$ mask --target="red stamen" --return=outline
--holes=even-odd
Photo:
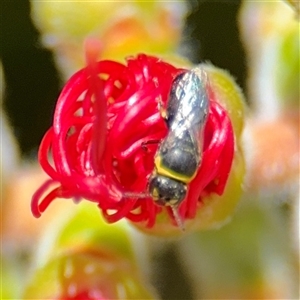
[[[93,43],[86,46],[88,67],[74,74],[67,83],[58,99],[53,122],[53,127],[49,129],[42,141],[39,152],[39,160],[43,168],[52,179],[44,184],[33,196],[32,209],[34,216],[38,217],[56,197],[84,199],[97,203],[108,223],[116,222],[124,217],[134,222],[142,222],[149,228],[155,224],[156,217],[164,208],[157,206],[151,198],[144,198],[147,193],[148,180],[154,169],[154,156],[158,145],[149,145],[146,152],[142,145],[150,141],[163,139],[167,133],[167,126],[159,111],[159,104],[166,105],[169,91],[174,77],[182,71],[154,57],[142,55],[127,60],[127,66],[109,60],[96,62],[97,48]],[[216,101],[211,101],[209,115],[204,134],[204,147],[202,163],[194,180],[190,183],[188,196],[179,208],[179,213],[183,220],[187,218],[194,218],[203,195],[210,193],[222,194],[224,190],[231,167],[234,150],[234,137],[231,123],[225,110]],[[50,191],[43,199],[43,195],[55,183],[61,185]],[[130,200],[125,195],[141,193],[141,199],[136,196]],[[50,163],[49,153],[54,161]],[[174,214],[169,212],[171,220]]]
[[[87,39],[85,43],[85,49],[87,65],[86,72],[87,70],[87,77],[89,77],[89,92],[94,96],[93,105],[94,114],[93,131],[93,142],[91,146],[92,162],[93,169],[96,171],[96,174],[103,172],[102,163],[102,157],[105,149],[107,128],[107,102],[104,95],[102,80],[98,78],[97,65],[97,59],[101,51],[101,45],[98,39]]]

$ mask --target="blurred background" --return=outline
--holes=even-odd
[[[73,61],[63,64],[61,58],[70,54],[77,40],[64,38],[66,27],[63,23],[60,37],[60,25],[50,24],[51,19],[38,3],[44,1],[6,0],[1,2],[0,58],[2,66],[1,83],[1,206],[2,240],[1,255],[3,280],[1,293],[3,299],[115,299],[218,299],[299,299],[299,22],[299,7],[296,1],[212,1],[206,0],[174,2],[174,17],[172,25],[179,33],[179,44],[173,31],[163,28],[167,33],[174,34],[174,41],[170,38],[171,49],[195,63],[208,62],[230,73],[244,92],[246,112],[243,142],[247,172],[243,186],[244,194],[231,222],[217,230],[200,231],[177,239],[162,239],[144,235],[123,222],[108,226],[100,219],[98,210],[88,204],[59,203],[38,220],[33,218],[30,211],[31,195],[47,177],[37,165],[37,151],[42,137],[51,124],[57,98],[66,80],[79,66]],[[106,298],[97,290],[89,294],[85,291],[94,285],[111,288]],[[151,8],[152,19],[146,21],[153,27],[160,8]],[[58,39],[46,35],[56,26]],[[73,295],[74,281],[81,292]],[[133,41],[143,50],[143,40]],[[148,6],[144,3],[140,8],[148,14]],[[89,13],[80,21],[88,23]],[[52,295],[52,291],[60,291],[59,295]],[[73,271],[67,276],[71,266]],[[115,291],[116,286],[123,287]]]
[[[14,133],[17,138],[22,154],[29,158],[34,158],[39,144],[43,135],[50,125],[55,103],[62,85],[54,62],[52,53],[41,44],[39,32],[34,25],[30,15],[30,4],[28,0],[18,1],[4,1],[1,5],[2,14],[1,45],[1,57],[5,79],[4,107],[13,127]],[[209,61],[221,68],[227,69],[234,76],[241,87],[245,87],[246,72],[245,53],[239,35],[237,16],[241,3],[237,1],[188,1],[190,12],[185,22],[181,50],[186,55],[195,63],[202,61]]]

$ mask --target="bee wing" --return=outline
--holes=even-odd
[[[168,102],[167,113],[170,113],[170,117],[168,114],[168,123],[170,130],[173,139],[180,138],[187,130],[193,138],[198,149],[202,153],[203,137],[203,131],[207,118],[209,107],[209,99],[207,91],[209,83],[207,74],[201,67],[197,67],[178,76],[175,80],[172,87],[169,100]]]

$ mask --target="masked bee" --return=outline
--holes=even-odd
[[[177,224],[182,230],[185,229],[178,213],[177,208],[187,195],[188,185],[196,175],[201,163],[203,148],[203,134],[208,115],[209,107],[209,97],[207,92],[208,84],[208,78],[206,73],[200,66],[193,69],[179,74],[173,81],[166,108],[161,108],[161,113],[167,124],[168,130],[167,136],[161,141],[154,159],[155,168],[149,180],[148,189],[148,194],[125,193],[126,197],[146,198],[150,196],[158,205],[171,207]]]
[[[181,73],[174,79],[169,96],[166,109],[162,109],[162,114],[168,126],[168,134],[161,142],[155,156],[155,169],[149,181],[149,192],[155,202],[159,205],[171,207],[178,225],[183,228],[178,214],[177,209],[180,204],[185,198],[187,193],[188,185],[196,175],[201,162],[203,147],[203,133],[207,119],[209,108],[209,97],[207,93],[208,79],[206,72],[199,66],[194,69]]]

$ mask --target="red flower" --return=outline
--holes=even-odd
[[[140,145],[144,142],[163,139],[167,132],[166,122],[161,116],[158,106],[159,101],[165,106],[173,79],[181,70],[157,58],[141,54],[136,57],[127,59],[127,65],[107,60],[98,62],[83,69],[72,76],[65,86],[58,100],[54,116],[53,125],[44,136],[39,149],[39,162],[51,179],[44,183],[34,195],[32,201],[32,212],[37,218],[56,197],[65,198],[86,199],[97,203],[107,221],[113,223],[124,217],[134,222],[146,222],[147,227],[153,227],[156,217],[163,209],[170,209],[156,205],[151,197],[139,199],[135,197],[130,199],[123,197],[124,193],[132,192],[145,194],[149,177],[154,170],[154,157],[158,145],[149,145],[146,150]],[[210,109],[204,135],[204,149],[202,163],[196,176],[190,184],[188,194],[178,210],[182,219],[195,217],[198,205],[201,204],[202,198],[209,193],[222,194],[231,168],[234,149],[234,138],[231,122],[225,110],[214,99],[213,91],[209,89],[210,101]],[[52,190],[43,196],[52,185]],[[174,215],[169,211],[170,217]]]

